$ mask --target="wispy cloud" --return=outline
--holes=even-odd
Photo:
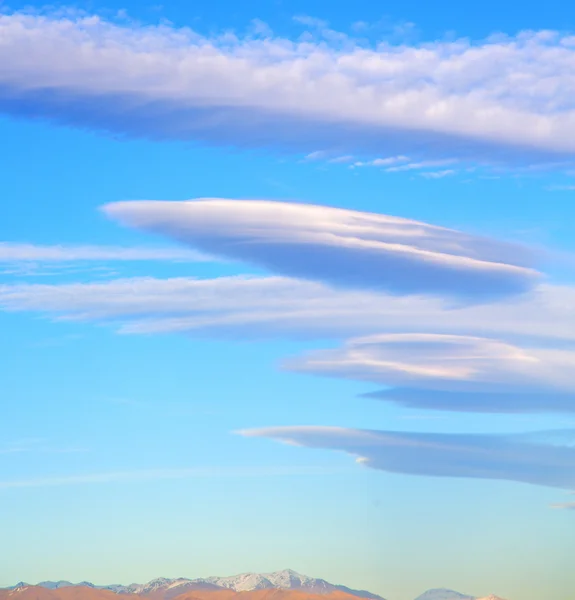
[[[434,168],[451,165],[457,162],[456,160],[452,159],[444,159],[446,160],[426,161],[416,162],[412,162],[395,166],[388,167],[385,171],[390,173],[395,172],[401,172],[427,169]]]
[[[353,161],[354,159],[353,155],[334,155],[328,151],[324,151],[318,150],[305,155],[303,162],[316,162],[321,161],[333,164],[340,164],[349,163]]]
[[[443,178],[457,173],[456,169],[428,170],[439,167],[453,165],[459,161],[453,159],[449,159],[430,161],[413,162],[406,156],[399,155],[385,158],[377,158],[366,161],[356,161],[350,166],[351,168],[364,167],[377,167],[381,168],[388,173],[396,173],[414,171],[419,171],[419,175],[425,178],[434,179]]]
[[[423,172],[419,175],[428,179],[441,179],[450,176],[455,175],[456,171],[452,169],[445,169],[447,170]]]
[[[371,160],[365,161],[356,161],[351,167],[388,167],[395,164],[404,162],[409,161],[408,157],[399,155],[401,156],[394,156],[383,158],[376,158]]]
[[[147,248],[129,247],[95,246],[37,245],[11,242],[0,242],[0,263],[25,263],[34,262],[61,263],[83,261],[189,261],[200,262],[214,260],[208,256],[186,248]]]
[[[324,151],[313,151],[305,156],[304,159],[306,161],[316,161],[325,159],[328,157],[328,153]]]
[[[381,332],[402,333],[466,334],[511,339],[535,340],[555,344],[575,341],[575,323],[572,318],[572,308],[575,304],[575,287],[542,285],[529,294],[484,305],[454,306],[435,298],[417,296],[403,297],[362,291],[336,290],[321,284],[280,277],[224,277],[210,279],[166,278],[129,278],[87,283],[0,285],[0,310],[39,313],[50,317],[118,323],[123,334],[179,332],[191,335],[239,338],[338,339]]]
[[[233,468],[213,467],[179,468],[122,471],[69,475],[58,477],[42,477],[17,480],[10,480],[0,481],[0,490],[5,490],[19,488],[36,488],[93,484],[134,483],[143,483],[152,481],[203,478],[240,477],[307,476],[327,475],[337,473],[342,471],[321,467],[307,466],[293,466],[259,467],[248,466]]]
[[[575,510],[575,502],[566,502],[562,503],[555,503],[550,505],[550,507],[554,509],[567,510]]]
[[[366,393],[371,397],[415,408],[455,411],[495,412],[572,412],[575,408],[573,351],[561,347],[575,340],[575,327],[571,313],[575,298],[575,289],[564,286],[539,286],[532,294],[485,305],[454,307],[435,299],[419,297],[399,297],[360,291],[336,290],[320,284],[278,277],[225,277],[214,279],[174,278],[170,279],[132,278],[97,283],[48,285],[26,284],[0,286],[0,309],[36,312],[60,319],[75,319],[113,323],[124,334],[145,334],[177,332],[204,337],[255,339],[276,338],[339,339],[363,333],[370,336],[290,361],[289,368],[318,375],[343,377],[394,388]]]
[[[266,26],[244,38],[230,33],[208,37],[167,24],[145,26],[129,21],[121,24],[78,13],[35,13],[29,12],[6,12],[0,16],[0,64],[11,65],[0,73],[0,110],[5,113],[138,137],[194,140],[243,146],[271,146],[311,153],[320,146],[337,155],[408,155],[420,160],[454,157],[496,164],[539,164],[572,161],[575,150],[575,92],[571,67],[575,53],[570,35],[547,31],[523,32],[473,43],[464,39],[417,44],[387,42],[370,48],[316,20],[301,16],[298,22],[309,30],[296,41],[273,36]]]
[[[511,481],[543,486],[571,489],[575,484],[575,430],[514,435],[482,434],[440,434],[350,429],[334,427],[274,427],[249,430],[238,432],[245,436],[269,438],[286,443],[312,448],[336,450],[355,456],[360,465],[387,472],[432,477],[473,478]]]
[[[341,287],[378,290],[399,294],[427,294],[479,301],[527,291],[537,282],[539,275],[533,268],[534,254],[520,245],[480,237],[424,223],[391,216],[313,205],[266,201],[214,199],[199,199],[186,202],[139,201],[114,203],[103,207],[106,214],[121,223],[168,237],[214,256],[245,262],[283,275],[318,281]]]

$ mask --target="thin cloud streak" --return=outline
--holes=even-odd
[[[363,291],[335,290],[325,285],[282,277],[254,277],[238,276],[209,279],[179,278],[129,278],[87,283],[0,285],[0,309],[6,311],[39,313],[53,318],[116,323],[125,334],[179,333],[191,335],[249,339],[339,339],[371,334],[375,331],[391,333],[417,333],[487,335],[505,339],[537,340],[554,344],[575,341],[575,324],[572,318],[572,308],[575,304],[575,287],[542,285],[529,294],[484,305],[452,306],[439,299],[424,297],[400,297]]]
[[[385,172],[401,172],[427,169],[453,165],[457,161],[453,159],[445,159],[447,160],[431,161],[426,161],[404,164],[396,166],[388,167]]]
[[[446,170],[438,171],[424,172],[420,173],[420,176],[429,179],[440,179],[451,176],[456,174],[456,170],[448,169]]]
[[[81,261],[181,261],[204,262],[213,261],[214,259],[206,255],[184,248],[147,248],[103,246],[91,246],[41,245],[6,242],[0,242],[0,263],[19,263],[34,262],[61,263]]]
[[[157,469],[109,472],[63,476],[59,477],[44,477],[10,481],[0,481],[0,490],[23,488],[36,488],[91,484],[136,483],[143,483],[152,481],[190,479],[196,478],[243,477],[305,476],[327,475],[341,472],[341,470],[331,470],[324,467],[302,466],[286,467],[281,466],[277,467],[249,467],[227,468],[213,467],[169,469]]]

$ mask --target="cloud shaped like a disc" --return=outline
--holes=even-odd
[[[335,427],[294,426],[290,427],[275,427],[247,430],[239,433],[246,436],[270,438],[282,442],[311,448],[336,450],[355,456],[360,463],[368,467],[388,472],[422,476],[501,480],[568,489],[575,487],[575,444],[564,444],[566,438],[575,442],[575,430],[537,434],[502,435],[494,434],[447,434],[349,429]],[[553,443],[556,435],[559,443]]]
[[[518,245],[480,237],[420,222],[390,216],[315,205],[253,200],[199,199],[185,202],[138,201],[108,204],[104,209],[109,216],[126,225],[163,235],[215,256],[241,261],[284,275],[322,282],[337,286],[380,290],[395,294],[428,294],[469,299],[487,299],[528,291],[538,279],[538,274],[532,267],[532,256],[528,250]]]
[[[542,348],[522,348],[503,341],[473,336],[426,334],[382,334],[353,339],[337,349],[315,351],[284,363],[287,369],[299,372],[370,382],[392,387],[382,391],[366,394],[380,399],[394,401],[409,407],[457,411],[500,412],[556,411],[575,412],[575,351]]]

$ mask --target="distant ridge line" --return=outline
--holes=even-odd
[[[244,573],[239,575],[224,577],[190,578],[156,578],[144,584],[133,583],[129,585],[113,584],[98,586],[86,580],[76,584],[66,580],[44,581],[34,585],[22,582],[8,588],[0,589],[0,600],[114,600],[107,594],[124,595],[134,595],[154,600],[236,600],[235,595],[240,593],[243,600],[303,600],[314,597],[321,600],[321,596],[330,595],[343,596],[342,600],[351,600],[355,597],[367,600],[385,600],[383,597],[365,590],[356,590],[343,585],[332,584],[322,579],[302,575],[290,569],[268,573]],[[429,589],[414,600],[504,600],[494,595],[484,598],[480,598],[443,588]],[[45,594],[28,593],[28,591],[45,589]],[[84,589],[82,596],[77,595],[78,588]],[[93,590],[89,595],[86,588]]]

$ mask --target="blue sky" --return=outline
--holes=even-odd
[[[127,583],[159,577],[196,577],[288,568],[399,600],[411,600],[429,587],[448,587],[483,597],[493,593],[509,600],[569,599],[575,586],[567,561],[573,552],[574,326],[572,311],[575,255],[572,72],[575,10],[554,1],[511,5],[406,2],[382,7],[362,0],[336,8],[328,2],[274,2],[138,5],[111,0],[48,8],[10,1],[0,19],[0,191],[4,207],[0,228],[0,304],[3,430],[0,445],[0,513],[8,515],[0,557],[0,585],[56,579]],[[364,396],[390,387],[416,396],[416,405]],[[393,227],[365,213],[411,219],[426,236]],[[217,58],[200,72],[202,43]],[[181,200],[223,198],[223,205],[197,202],[187,209]],[[395,235],[403,236],[407,254],[394,255]],[[290,204],[251,205],[241,200],[268,200]],[[333,214],[326,207],[358,211]],[[365,250],[374,239],[384,245]]]

